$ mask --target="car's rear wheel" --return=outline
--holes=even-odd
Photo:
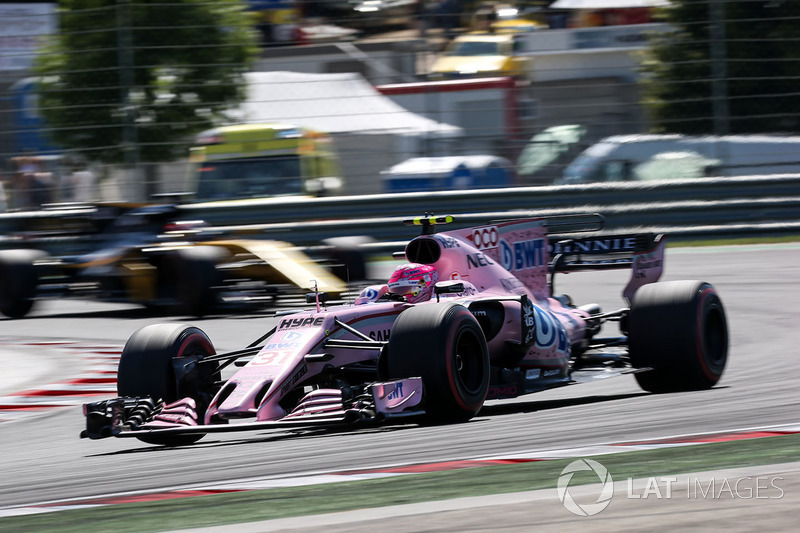
[[[21,250],[0,250],[0,313],[10,318],[22,318],[30,312],[34,304],[37,291],[38,277],[34,264],[34,260],[44,253],[34,250],[19,249]]]
[[[430,304],[409,308],[399,315],[392,329],[386,353],[386,370],[389,378],[422,377],[424,387],[426,417],[433,422],[465,421],[473,417],[481,408],[488,392],[489,378],[489,355],[485,337],[476,319],[464,306],[453,303]]]
[[[202,423],[204,413],[215,392],[215,384],[220,378],[217,363],[198,364],[202,359],[215,354],[214,346],[203,330],[183,324],[154,324],[140,329],[133,334],[124,347],[119,363],[117,381],[118,395],[129,397],[150,397],[168,404],[182,398],[191,397],[196,402],[198,422]],[[173,446],[191,444],[203,437],[202,433],[183,435],[144,435],[138,438],[146,443]]]
[[[710,284],[700,281],[685,280],[656,283],[643,286],[634,295],[627,323],[630,359],[634,367],[649,367],[653,369],[635,374],[637,381],[644,390],[655,392],[669,392],[706,389],[715,385],[721,377],[727,362],[728,350],[728,333],[726,317],[722,303],[715,289]]]

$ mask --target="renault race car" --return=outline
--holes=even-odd
[[[597,232],[580,237],[580,232],[601,229],[602,217],[590,216],[505,221],[475,228],[436,233],[435,228],[453,218],[427,216],[409,221],[422,227],[422,233],[407,244],[403,256],[412,263],[399,267],[385,285],[368,286],[352,304],[327,306],[320,291],[309,295],[310,308],[278,317],[277,325],[241,350],[217,355],[210,339],[199,328],[181,324],[153,324],[134,332],[122,351],[117,377],[119,397],[85,405],[86,427],[83,438],[134,437],[151,444],[178,445],[195,442],[207,433],[284,427],[377,422],[412,416],[435,422],[465,421],[476,415],[487,399],[507,398],[592,379],[632,373],[645,391],[660,392],[711,388],[720,378],[727,362],[728,338],[726,315],[715,288],[702,281],[657,282],[663,270],[665,240],[662,235],[642,234],[608,235]],[[597,304],[575,305],[567,295],[554,295],[555,276],[560,272],[630,268],[632,277],[622,292],[628,306],[604,313]],[[602,324],[609,321],[619,323],[621,336],[599,337]],[[241,367],[228,380],[220,380],[222,369],[231,364]],[[548,240],[548,231],[567,230],[571,238]]]
[[[201,221],[181,221],[175,205],[151,205],[112,213],[111,221],[97,224],[100,229],[94,231],[84,228],[85,222],[72,224],[81,228],[80,243],[87,243],[83,252],[69,255],[51,255],[43,249],[24,248],[0,250],[0,314],[13,318],[21,318],[28,314],[38,299],[50,297],[87,297],[105,301],[133,303],[198,316],[219,310],[244,305],[252,306],[273,303],[281,293],[306,292],[315,286],[336,296],[349,290],[347,282],[362,279],[364,275],[363,259],[345,245],[324,247],[326,257],[312,258],[292,244],[280,241],[239,238],[219,235],[217,229],[205,227]],[[355,263],[348,269],[323,267],[323,259],[331,266],[338,260],[348,259]]]

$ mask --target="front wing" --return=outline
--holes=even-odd
[[[97,439],[109,437],[137,437],[161,435],[183,435],[305,427],[324,427],[348,424],[380,422],[391,419],[412,417],[424,414],[420,406],[422,399],[422,379],[417,377],[387,382],[373,383],[365,387],[367,394],[359,396],[355,401],[344,402],[342,392],[337,389],[318,389],[307,394],[292,411],[277,421],[249,422],[242,419],[236,423],[208,424],[197,424],[196,404],[188,397],[166,405],[149,398],[118,398],[83,405],[88,427],[79,435],[83,438]]]

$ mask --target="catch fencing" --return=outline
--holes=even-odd
[[[389,194],[323,198],[291,197],[256,200],[183,205],[178,209],[181,220],[202,220],[210,226],[208,231],[218,236],[282,240],[304,247],[319,246],[324,239],[339,237],[367,236],[375,240],[374,250],[394,246],[413,237],[416,231],[403,225],[402,220],[429,213],[455,215],[454,227],[470,227],[501,219],[553,216],[596,212],[604,216],[606,231],[645,231],[664,232],[677,239],[706,239],[800,234],[800,175],[791,175],[720,178],[643,183],[638,182],[422,193]],[[40,246],[52,251],[63,250],[85,236],[67,237],[70,222],[77,215],[90,216],[95,207],[85,207],[0,215],[0,230],[7,236],[26,232],[33,228],[49,228],[49,233],[37,232],[35,239],[7,239],[3,246]]]

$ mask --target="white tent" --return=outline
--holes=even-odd
[[[271,122],[282,122],[310,128],[329,133],[367,133],[455,137],[463,133],[459,127],[437,122],[409,111],[378,92],[370,83],[357,73],[314,74],[279,71],[247,73],[248,93],[247,100],[240,108],[242,122],[252,123]]]

